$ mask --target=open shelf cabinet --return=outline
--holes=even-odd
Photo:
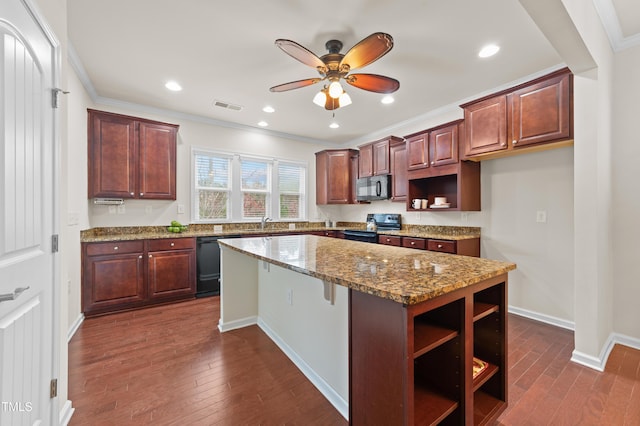
[[[507,406],[506,307],[507,278],[505,274],[415,305],[405,305],[350,289],[350,420],[352,424],[396,424],[419,425],[453,424],[458,425],[491,424]],[[488,363],[485,369],[473,378],[473,360],[474,356]]]

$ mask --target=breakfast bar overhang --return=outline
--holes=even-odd
[[[222,249],[221,315],[218,327],[223,332],[255,324],[261,327],[351,424],[432,424],[446,419],[457,424],[483,424],[495,419],[507,405],[507,292],[508,272],[516,267],[514,263],[308,235],[218,240]]]

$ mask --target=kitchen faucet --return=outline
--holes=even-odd
[[[264,216],[261,220],[261,228],[263,231],[267,222],[272,220],[271,218]]]

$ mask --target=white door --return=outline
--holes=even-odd
[[[54,318],[53,301],[56,261],[52,249],[52,235],[54,231],[54,194],[55,186],[54,151],[55,145],[54,112],[52,101],[57,50],[48,34],[42,27],[23,0],[3,0],[0,14],[0,295],[18,296],[14,300],[0,301],[0,425],[53,424],[54,400],[50,398],[49,386],[54,368]],[[28,288],[18,295],[21,288]]]

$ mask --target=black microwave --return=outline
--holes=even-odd
[[[385,200],[390,198],[391,186],[391,175],[380,175],[370,177],[358,178],[356,181],[356,200],[360,201]]]

